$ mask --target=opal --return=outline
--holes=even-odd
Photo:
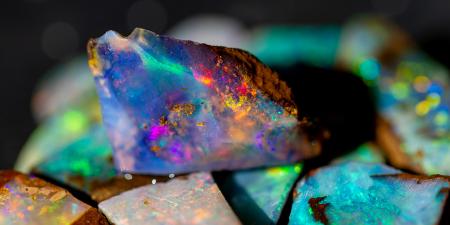
[[[153,181],[159,182],[168,180],[174,177],[174,173],[167,176],[150,176],[127,174],[121,174],[114,167],[112,155],[112,149],[106,136],[106,132],[102,126],[94,126],[91,130],[81,137],[66,146],[59,149],[37,165],[32,171],[34,174],[51,179],[58,182],[69,186],[79,191],[82,191],[88,195],[95,201],[99,202],[105,200],[122,192],[133,188],[149,184]]]
[[[182,173],[203,170],[239,169],[261,166],[270,166],[291,163],[317,154],[319,145],[312,145],[297,118],[297,108],[292,99],[290,88],[283,81],[279,80],[278,75],[247,52],[241,50],[222,47],[215,47],[188,41],[183,41],[163,36],[141,29],[137,29],[127,37],[122,37],[111,30],[98,39],[89,41],[88,48],[90,57],[89,63],[96,82],[105,126],[114,151],[114,160],[118,169],[126,172],[159,174]]]
[[[356,162],[347,162],[321,168],[312,172],[298,183],[294,193],[294,201],[289,221],[290,225],[301,224],[431,224],[437,224],[442,213],[450,185],[448,177],[438,176],[430,176],[410,175],[382,164],[375,164]]]
[[[28,176],[14,171],[0,171],[0,224],[25,224],[23,225],[36,224],[61,225],[66,224],[108,224],[107,221],[97,210],[73,197],[70,193],[63,189],[32,176]]]
[[[86,56],[79,56],[50,69],[39,83],[33,95],[32,102],[33,115],[39,124],[27,141],[19,155],[15,165],[15,169],[27,174],[38,163],[54,153],[64,146],[78,138],[88,131],[92,125],[100,123],[100,108],[95,87],[95,83],[92,79],[89,68],[86,62]]]
[[[92,108],[98,107],[98,103],[93,101],[79,106],[70,107],[44,120],[33,132],[25,144],[19,155],[15,165],[16,170],[27,173],[35,166],[43,160],[55,153],[68,144],[80,137],[91,128],[94,124],[98,124],[100,120],[100,115],[96,113],[96,110],[92,110]]]
[[[289,165],[258,169],[252,169],[235,171],[227,176],[220,176],[217,181],[222,192],[230,205],[244,224],[277,224],[281,213],[297,179],[302,170],[302,164],[297,164],[293,165]]]
[[[22,149],[15,164],[15,169],[22,172],[28,173],[34,166],[66,145],[80,137],[94,125],[100,123],[100,108],[95,90],[95,86],[91,78],[90,72],[87,65],[80,58],[76,58],[51,70],[47,76],[49,80],[42,80],[34,94],[32,103],[34,116],[40,124],[33,132]]]
[[[234,224],[241,224],[229,206],[209,173],[202,172],[190,174],[186,177],[179,177],[164,183],[157,182],[125,192],[100,203],[99,208],[106,216],[111,223],[119,225],[136,224],[201,224],[234,225]]]
[[[379,143],[389,153],[396,152],[396,154],[388,154],[391,162],[398,167],[406,167],[421,173],[432,174],[436,173],[450,175],[450,124],[449,120],[450,112],[450,78],[448,69],[438,63],[416,48],[408,36],[395,26],[384,21],[368,17],[352,21],[343,28],[338,60],[339,66],[348,68],[359,75],[371,86],[378,100],[378,110],[388,125],[381,125],[378,134]],[[399,158],[401,153],[405,155],[406,159]]]

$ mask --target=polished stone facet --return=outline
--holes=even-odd
[[[89,62],[96,81],[105,125],[114,150],[114,157],[117,168],[122,171],[159,174],[191,172],[201,170],[210,170],[233,169],[277,165],[295,162],[300,159],[316,154],[319,150],[307,141],[307,137],[303,135],[296,117],[297,109],[291,97],[291,93],[285,82],[279,80],[277,74],[246,52],[236,49],[210,46],[187,41],[182,41],[162,36],[137,28],[129,37],[125,38],[112,31],[89,43],[90,58]]]
[[[437,224],[442,213],[450,185],[447,177],[435,176],[433,177],[410,175],[381,164],[367,164],[356,162],[349,162],[321,168],[313,172],[307,177],[301,180],[295,189],[294,202],[291,213],[289,224],[396,224]]]
[[[201,224],[232,225],[240,223],[225,200],[217,186],[209,173],[196,173],[183,177],[179,177],[164,183],[157,182],[125,192],[100,203],[99,208],[113,224],[119,225],[136,224],[162,224],[177,224],[181,225],[196,224]]]
[[[228,177],[223,177],[219,184],[222,191],[231,206],[241,220],[245,224],[276,224],[284,207],[290,193],[302,169],[302,164],[290,165],[259,169],[242,170],[233,172]]]
[[[0,224],[22,224],[26,225],[33,224],[59,225],[68,224],[107,224],[106,220],[97,210],[73,197],[70,193],[63,189],[48,183],[38,178],[31,176],[27,176],[17,172],[11,171],[0,171]]]

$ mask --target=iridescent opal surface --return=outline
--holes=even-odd
[[[384,21],[371,18],[365,18],[351,22],[345,26],[342,32],[342,40],[339,52],[339,64],[348,68],[361,76],[368,84],[372,86],[377,96],[379,110],[391,125],[396,138],[385,142],[390,143],[396,143],[396,146],[382,146],[386,148],[393,148],[400,149],[409,156],[408,162],[419,167],[418,172],[432,174],[436,173],[450,175],[450,123],[449,119],[450,107],[450,77],[447,69],[423,53],[416,49],[407,36],[396,27]]]
[[[315,154],[318,150],[309,143],[301,131],[297,118],[297,109],[291,97],[291,92],[285,82],[279,80],[277,74],[249,54],[241,50],[212,46],[170,38],[137,28],[131,35],[125,38],[112,31],[89,43],[90,58],[89,62],[96,82],[101,104],[104,122],[114,151],[114,160],[118,170],[139,173],[167,174],[207,170],[233,169],[286,164]]]
[[[78,200],[65,190],[44,181],[36,177],[28,176],[12,171],[0,171],[0,224],[22,224],[26,225],[33,224],[41,224],[56,225],[71,224],[78,221],[83,224],[80,220],[87,214],[91,215],[90,219],[95,219],[90,221],[93,224],[100,224],[102,216],[94,209],[88,205]]]
[[[245,224],[276,224],[280,216],[281,212],[294,185],[302,169],[302,164],[290,165],[259,169],[242,170],[233,172],[225,181],[221,186],[221,188],[233,209]]]
[[[293,225],[298,224],[406,224],[437,224],[443,209],[448,193],[449,183],[448,178],[436,176],[432,177],[403,174],[397,170],[381,164],[368,164],[356,162],[347,162],[321,168],[313,172],[299,182],[295,190],[294,201],[290,217],[289,224]]]
[[[181,177],[175,178],[165,183],[154,182],[155,183],[128,191],[100,203],[99,208],[105,214],[109,221],[117,225],[138,224],[177,224],[181,225],[188,224],[201,224],[232,225],[240,223],[225,200],[217,186],[209,173],[194,173],[185,177]]]

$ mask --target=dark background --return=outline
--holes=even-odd
[[[80,0],[72,1],[50,0],[28,0],[26,1],[3,1],[0,6],[0,26],[1,30],[0,41],[0,69],[1,73],[0,92],[1,107],[0,114],[0,169],[11,168],[19,151],[36,125],[31,114],[30,101],[35,84],[51,67],[76,54],[85,51],[85,44],[90,37],[96,37],[111,29],[127,35],[135,25],[161,33],[186,18],[200,14],[217,14],[236,18],[249,27],[265,24],[341,24],[355,15],[366,13],[376,13],[391,19],[411,35],[428,54],[446,65],[450,65],[450,1],[446,0],[415,1],[409,0],[332,0],[328,1],[322,0],[307,1],[303,0],[287,0],[279,1],[257,0],[248,1],[238,0],[217,1],[209,0],[177,1],[173,0],[159,1],[144,0],[140,1],[112,0],[106,1]]]

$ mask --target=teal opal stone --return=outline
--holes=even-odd
[[[297,109],[292,99],[289,87],[279,79],[276,73],[261,63],[253,56],[241,50],[210,46],[193,42],[177,40],[137,28],[130,36],[125,38],[111,31],[98,39],[91,41],[89,45],[90,58],[89,62],[96,82],[101,104],[104,123],[113,148],[116,167],[121,171],[157,174],[182,173],[197,171],[248,168],[262,166],[271,166],[292,163],[317,153],[316,147],[312,146],[299,128],[297,118]]]
[[[441,214],[448,194],[449,182],[447,178],[438,176],[433,177],[409,175],[397,170],[381,164],[367,164],[356,162],[349,162],[321,168],[313,172],[307,177],[301,180],[295,190],[295,196],[289,222],[292,225],[303,224],[385,224],[437,224]]]

